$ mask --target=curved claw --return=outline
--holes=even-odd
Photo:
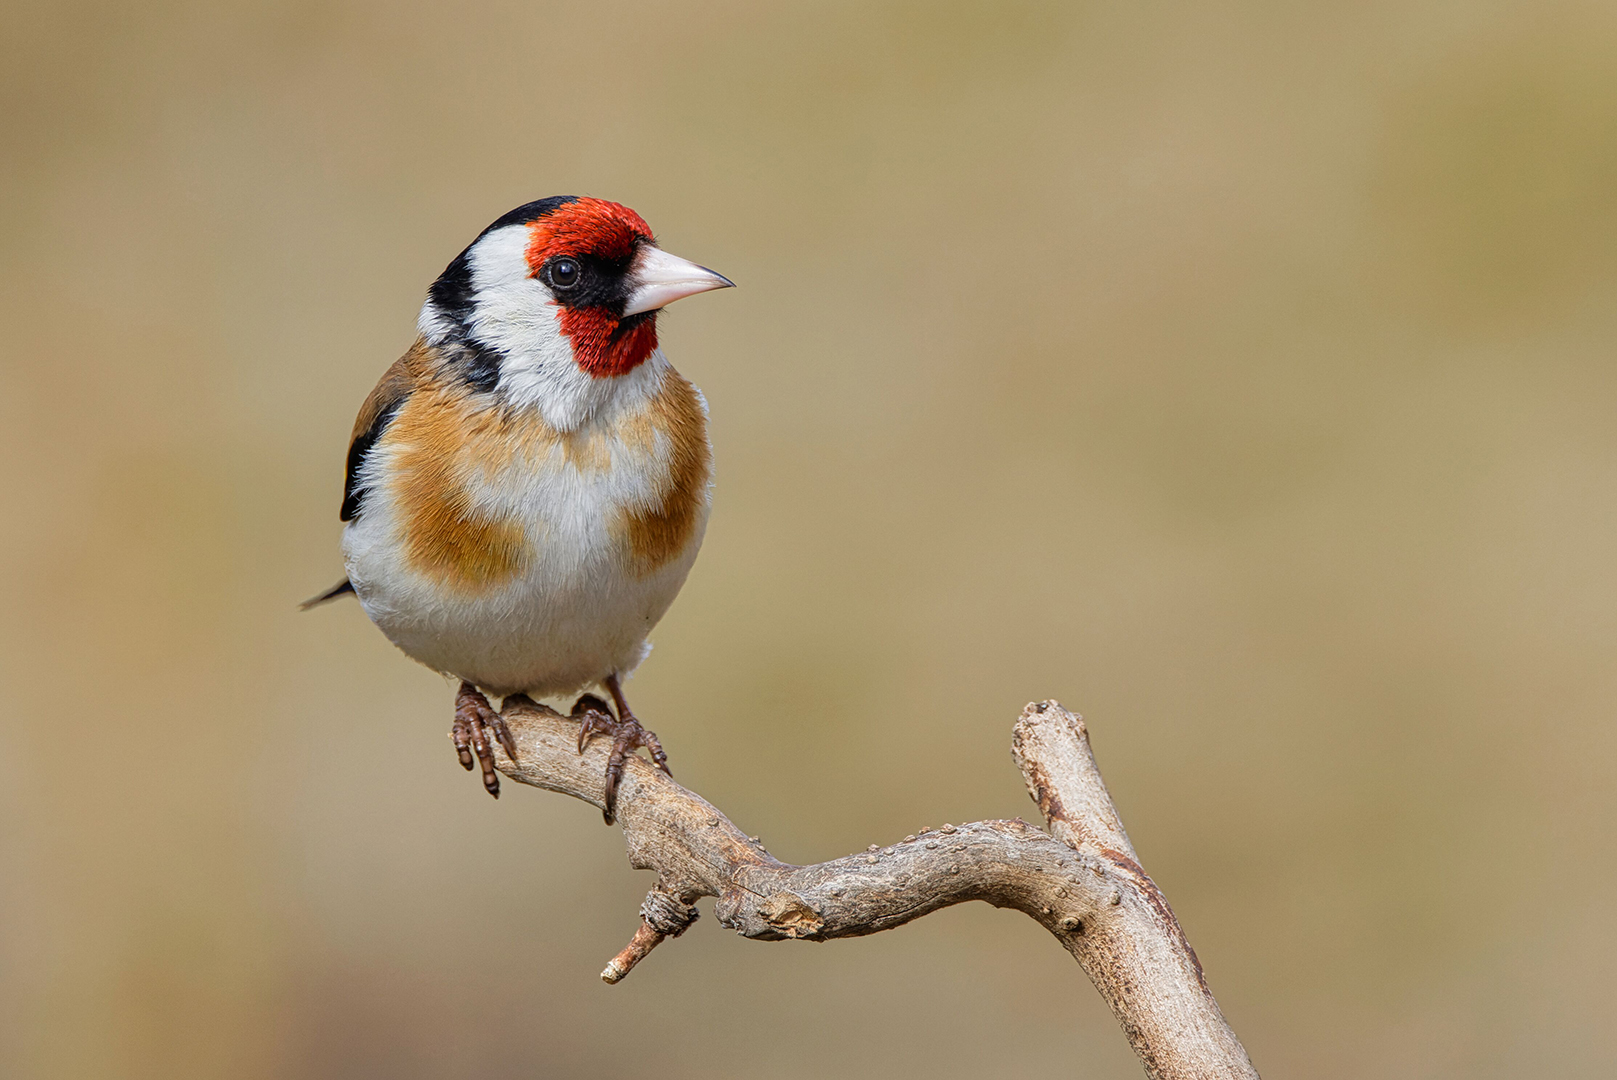
[[[583,752],[591,738],[598,734],[610,735],[614,740],[605,771],[603,819],[609,825],[614,823],[616,796],[627,758],[641,747],[647,748],[657,766],[670,775],[666,755],[656,735],[642,727],[616,689],[614,680],[608,684],[618,702],[618,716],[614,717],[604,701],[594,695],[584,695],[574,705],[571,715],[580,720],[578,751]]]
[[[495,711],[491,726],[507,756],[514,762],[517,754],[514,739],[501,714]]]
[[[595,695],[587,694],[580,697],[571,710],[571,716],[580,720],[580,729],[577,742],[577,750],[581,755],[595,734],[609,733],[614,729],[616,722],[605,702]]]

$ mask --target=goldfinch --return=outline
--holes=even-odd
[[[433,281],[419,317],[415,341],[365,400],[352,431],[341,512],[346,580],[304,607],[352,592],[380,630],[408,656],[460,680],[451,735],[463,767],[479,766],[488,793],[499,796],[491,737],[514,753],[510,734],[486,695],[546,698],[601,687],[617,711],[593,693],[578,698],[579,749],[601,732],[614,738],[606,776],[606,820],[610,821],[625,756],[644,746],[666,772],[668,762],[655,735],[641,727],[625,700],[622,683],[650,651],[646,639],[684,583],[703,538],[710,505],[711,456],[705,400],[658,348],[657,314],[673,300],[734,284],[718,273],[663,252],[642,217],[624,206],[595,198],[562,196],[526,203],[494,221]]]

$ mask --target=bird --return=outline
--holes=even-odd
[[[594,197],[557,196],[526,203],[492,221],[430,284],[413,341],[365,400],[351,432],[341,510],[344,581],[301,605],[306,609],[351,593],[390,642],[419,663],[459,680],[450,735],[463,768],[480,768],[484,789],[499,798],[493,739],[514,758],[515,742],[490,697],[530,700],[573,696],[580,754],[595,735],[611,736],[602,815],[612,824],[617,789],[627,757],[643,747],[663,771],[670,772],[661,742],[633,715],[622,685],[650,651],[647,638],[681,589],[702,544],[711,505],[712,455],[705,398],[667,359],[659,346],[657,315],[683,297],[734,286],[728,277],[664,251],[641,216],[626,206]]]

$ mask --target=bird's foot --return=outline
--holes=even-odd
[[[659,768],[670,775],[667,758],[656,735],[643,727],[620,699],[618,717],[614,715],[604,700],[592,694],[585,694],[575,703],[571,715],[580,721],[578,750],[581,754],[596,734],[609,735],[614,740],[606,768],[603,818],[608,825],[614,823],[616,792],[627,758],[639,748],[646,748]]]
[[[515,758],[516,750],[513,738],[498,711],[493,708],[487,697],[468,682],[463,681],[457,695],[451,735],[461,764],[468,772],[474,768],[474,760],[481,768],[483,785],[492,797],[498,798],[500,789],[499,779],[495,770],[492,734],[510,757]]]

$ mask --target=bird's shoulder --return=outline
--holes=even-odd
[[[356,512],[369,494],[394,525],[389,534],[405,564],[439,586],[466,595],[484,594],[520,576],[530,558],[529,544],[518,514],[486,505],[478,498],[479,476],[505,472],[513,450],[508,411],[476,389],[456,364],[456,354],[419,340],[382,378],[366,401],[355,424],[350,460],[350,489],[357,493]]]
[[[361,470],[366,458],[400,410],[415,392],[428,382],[440,364],[434,349],[419,336],[408,351],[390,366],[362,404],[352,430],[347,458],[344,496],[340,520],[349,521],[359,516],[362,509],[365,493]]]

